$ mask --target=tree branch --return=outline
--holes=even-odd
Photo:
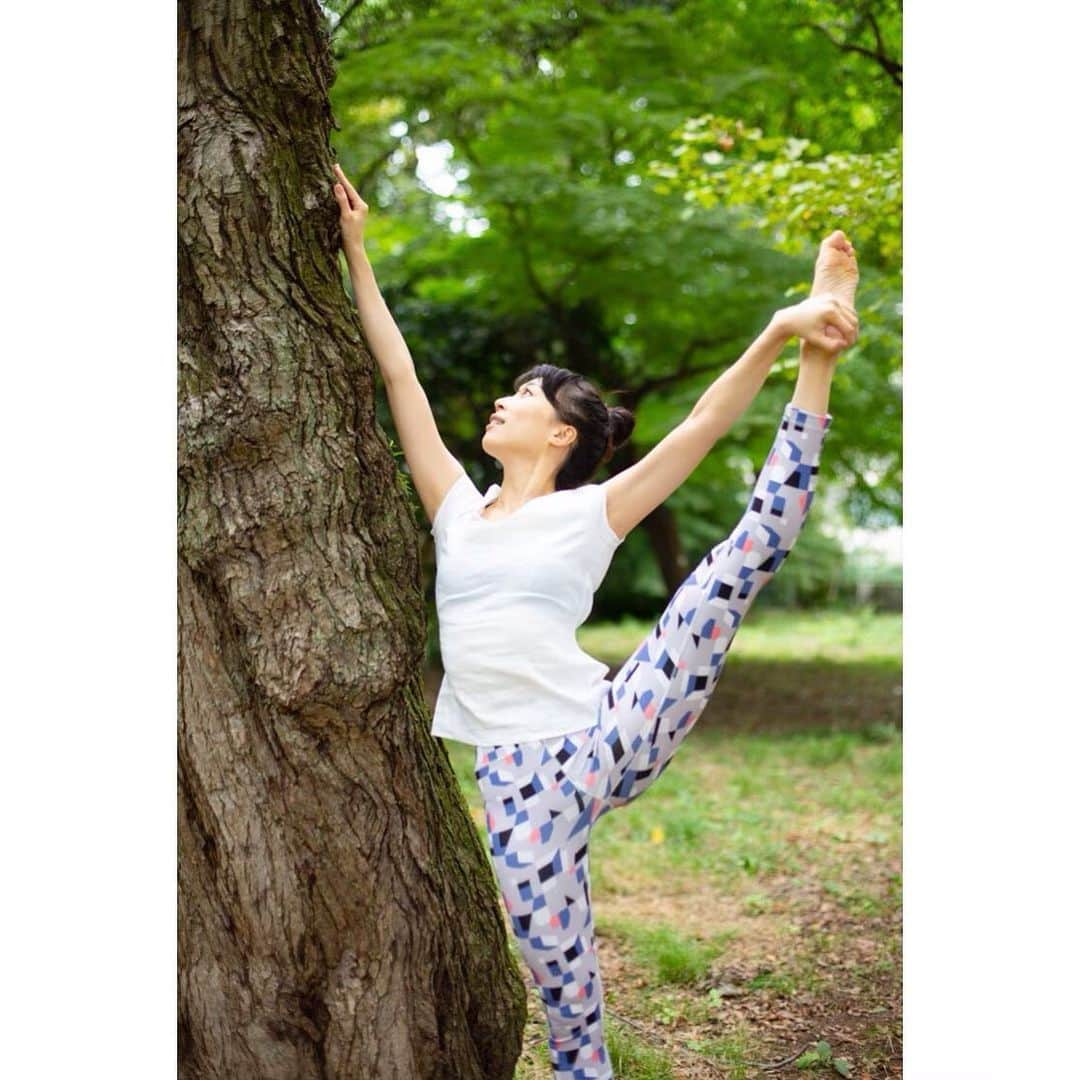
[[[552,312],[559,311],[560,306],[557,300],[541,283],[533,265],[527,237],[527,230],[517,215],[518,207],[513,203],[503,200],[499,200],[499,204],[505,209],[510,220],[518,234],[518,243],[526,278],[536,294]]]
[[[462,130],[462,109],[460,108],[450,114],[454,121],[452,133],[453,137],[452,142],[459,142],[468,158],[478,167],[482,167],[482,163],[475,151],[473,146]]]
[[[842,51],[853,52],[866,57],[878,63],[894,81],[898,87],[902,87],[902,65],[885,54],[883,50],[876,52],[858,44],[835,39],[829,32],[827,28],[811,22],[803,21],[794,24],[794,28],[808,28],[821,32],[833,46]],[[881,44],[878,33],[879,49]],[[874,25],[875,33],[878,28]]]
[[[867,6],[862,12],[868,20],[874,35],[878,54],[885,55],[886,51],[880,29],[872,11]]]
[[[358,192],[364,190],[370,181],[399,147],[397,143],[390,146],[385,152],[376,157],[358,177],[354,185]]]
[[[695,375],[719,369],[720,365],[715,360],[694,366],[687,366],[693,355],[702,348],[725,345],[732,341],[732,337],[714,338],[694,338],[686,344],[680,357],[676,370],[639,383],[631,395],[636,405],[645,395]]]
[[[589,262],[596,261],[615,251],[619,246],[619,242],[615,241],[602,245],[594,251],[582,256],[576,260],[568,271],[559,281],[553,290],[553,294],[559,304],[563,304],[563,294],[566,287],[583,265]]]
[[[342,14],[331,32],[331,39],[337,34],[346,21],[364,2],[364,0],[355,0]]]

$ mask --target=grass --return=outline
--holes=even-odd
[[[630,948],[637,963],[647,971],[656,985],[691,983],[706,976],[711,960],[723,953],[728,940],[734,935],[730,932],[713,935],[705,940],[682,933],[668,924],[653,925],[624,919],[608,919],[596,916],[597,933],[623,938]]]
[[[617,1078],[715,1077],[717,1063],[725,1077],[806,1075],[792,1064],[763,1074],[754,1063],[776,1061],[822,1039],[854,1066],[854,1075],[900,1076],[901,735],[898,726],[899,624],[895,616],[761,614],[740,631],[732,653],[743,651],[743,665],[729,664],[708,708],[670,766],[642,797],[597,821],[591,840],[592,893],[608,1015],[605,1031]],[[523,963],[531,1017],[516,1080],[539,1080],[550,1075],[542,1010]],[[609,661],[649,628],[625,624],[582,630],[583,647]],[[484,827],[473,774],[473,747],[445,742],[481,837]],[[813,644],[813,658],[798,651]]]
[[[707,728],[695,730],[667,770],[642,797],[606,816],[592,834],[593,868],[600,889],[617,893],[692,875],[705,877],[714,887],[763,894],[753,883],[779,873],[796,874],[810,855],[823,858],[843,845],[838,838],[873,836],[872,841],[899,844],[900,777],[897,732],[891,742],[882,742],[878,730],[868,737],[852,732],[797,732],[788,736],[733,734]]]
[[[732,659],[782,661],[826,661],[845,664],[881,664],[899,669],[901,649],[901,614],[875,613],[867,608],[827,613],[754,610],[739,630],[732,648]],[[626,619],[616,623],[602,623],[583,626],[578,633],[579,644],[588,653],[611,664],[619,664],[629,656],[653,628],[653,621]]]
[[[628,1028],[616,1022],[605,1026],[605,1038],[613,1069],[617,1077],[631,1077],[635,1080],[675,1080],[671,1062],[667,1055],[650,1047],[643,1039]]]
[[[755,1041],[747,1024],[737,1024],[730,1032],[722,1036],[692,1040],[688,1043],[688,1047],[730,1069],[727,1073],[729,1080],[743,1080],[750,1075],[750,1067],[751,1049]]]

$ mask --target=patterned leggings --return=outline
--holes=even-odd
[[[602,982],[596,953],[589,887],[589,840],[593,823],[607,811],[631,802],[660,776],[700,715],[721,672],[733,638],[755,596],[774,575],[798,537],[812,502],[820,452],[832,418],[799,410],[789,402],[745,513],[729,537],[710,550],[677,590],[656,625],[610,682],[592,726],[571,734],[506,745],[477,747],[475,773],[485,805],[490,854],[515,936],[542,997],[548,1020],[551,1061],[557,1080],[609,1080],[613,1075],[603,1036]]]

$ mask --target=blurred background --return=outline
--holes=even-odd
[[[337,60],[334,153],[369,205],[368,250],[383,293],[406,338],[445,440],[482,490],[500,478],[497,465],[479,448],[485,417],[516,374],[539,360],[557,363],[588,375],[609,400],[636,411],[634,438],[598,476],[598,481],[644,454],[688,412],[704,388],[748,346],[775,310],[807,295],[816,248],[828,231],[841,226],[859,251],[861,337],[841,359],[829,407],[834,419],[813,512],[793,557],[755,603],[755,608],[896,614],[900,608],[901,267],[899,6],[774,2],[639,3],[509,2],[390,3],[327,3]],[[677,492],[620,546],[587,625],[625,624],[627,637],[586,635],[612,664],[624,658],[689,570],[737,522],[795,379],[798,351],[792,343],[750,410]],[[427,522],[414,497],[418,527],[424,530],[430,604],[433,565]],[[431,662],[439,661],[433,605],[429,613]],[[394,426],[380,389],[381,422],[392,437]]]
[[[571,0],[384,2],[326,4],[336,58],[334,154],[370,206],[367,249],[385,297],[406,338],[444,439],[482,491],[500,475],[479,444],[492,403],[527,366],[546,360],[588,375],[609,401],[635,411],[637,429],[597,481],[639,459],[686,415],[706,386],[741,355],[777,309],[806,297],[820,240],[841,227],[858,250],[860,339],[841,359],[829,404],[833,419],[809,521],[792,556],[755,602],[697,730],[647,797],[607,817],[593,837],[593,891],[609,1002],[611,1051],[619,1077],[738,1076],[805,1043],[814,1047],[771,1075],[803,1075],[806,1067],[860,1077],[900,1076],[901,776],[901,5],[881,2]],[[621,544],[578,640],[614,670],[632,654],[690,568],[737,525],[794,384],[799,358],[792,342],[753,405],[675,494]],[[431,705],[440,679],[431,535],[395,445],[425,547],[429,635],[427,687]],[[530,993],[530,1026],[518,1078],[548,1076],[544,1021]],[[473,774],[473,748],[447,740],[445,744],[481,834],[485,825]],[[392,436],[394,426],[380,387],[380,423]]]

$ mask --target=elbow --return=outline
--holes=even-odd
[[[392,365],[381,366],[381,374],[388,393],[397,390],[420,385],[414,368],[410,360],[396,362]]]

